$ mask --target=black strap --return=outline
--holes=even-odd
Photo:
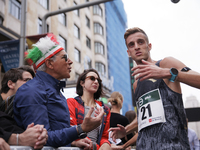
[[[183,67],[181,71],[185,72],[189,72],[187,71],[192,70],[188,67],[184,67],[184,69]]]
[[[160,67],[160,63],[162,60],[162,59],[158,61],[157,61],[155,65],[158,65],[156,66]]]

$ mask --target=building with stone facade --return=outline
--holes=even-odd
[[[95,68],[100,73],[104,86],[105,94],[102,100],[106,100],[110,95],[112,91],[120,91],[125,97],[125,101],[127,101],[125,108],[126,110],[131,109],[132,102],[130,79],[130,74],[128,56],[126,52],[124,41],[122,40],[126,27],[126,15],[123,6],[122,0],[119,0],[111,2],[103,3],[96,5],[52,16],[46,20],[47,26],[47,32],[51,32],[55,34],[60,45],[64,47],[70,58],[73,62],[71,76],[67,81],[67,88],[73,91],[75,86],[76,81],[80,73],[82,73],[84,69]],[[93,0],[26,0],[26,25],[24,29],[26,36],[32,36],[42,34],[42,19],[47,13],[85,3],[92,1]],[[0,41],[17,40],[21,37],[20,34],[22,4],[23,0],[0,0]],[[107,37],[114,37],[114,32],[111,36],[107,32],[112,30],[113,24],[121,32],[116,32],[116,35],[122,37],[113,41]],[[0,77],[1,79],[5,71],[1,60],[1,69]],[[115,52],[121,56],[112,55],[113,48],[115,48]],[[122,63],[113,63],[120,57]],[[117,76],[116,71],[120,69],[121,73]],[[114,19],[115,21],[109,20]]]

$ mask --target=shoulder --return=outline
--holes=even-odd
[[[185,65],[184,63],[183,63],[179,60],[173,57],[166,57],[160,61],[160,67],[163,68],[170,68],[174,67],[175,68],[180,69],[186,66]]]
[[[66,100],[68,105],[71,106],[73,106],[74,107],[77,103],[76,99],[72,98],[69,98]]]
[[[33,79],[24,84],[20,87],[19,88],[16,93],[15,96],[14,102],[18,103],[22,102],[20,103],[32,103],[34,101],[41,101],[41,99],[45,99],[46,97],[46,90],[45,85],[40,82],[36,81]]]

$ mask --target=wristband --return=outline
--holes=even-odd
[[[16,137],[16,143],[18,147],[18,140],[19,134],[17,134]]]
[[[187,71],[192,70],[188,67],[184,67],[184,69],[183,67],[181,71],[185,72],[189,72]]]

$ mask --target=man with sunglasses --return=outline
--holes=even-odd
[[[25,128],[32,122],[36,124],[43,124],[48,132],[48,138],[47,145],[53,147],[70,146],[73,141],[80,138],[84,138],[82,135],[94,129],[100,125],[103,115],[103,108],[100,108],[98,112],[96,117],[91,117],[94,108],[90,109],[89,113],[87,115],[80,126],[70,126],[70,116],[68,106],[65,98],[60,91],[65,87],[65,81],[62,81],[62,79],[70,78],[71,66],[73,62],[69,59],[64,49],[59,45],[54,36],[47,36],[42,38],[35,44],[34,44],[32,49],[28,51],[26,59],[35,64],[37,70],[35,78],[24,85],[20,87],[16,94],[14,102],[14,116],[17,122],[20,127]],[[89,148],[89,143],[84,142],[79,144],[81,144],[83,148]]]

